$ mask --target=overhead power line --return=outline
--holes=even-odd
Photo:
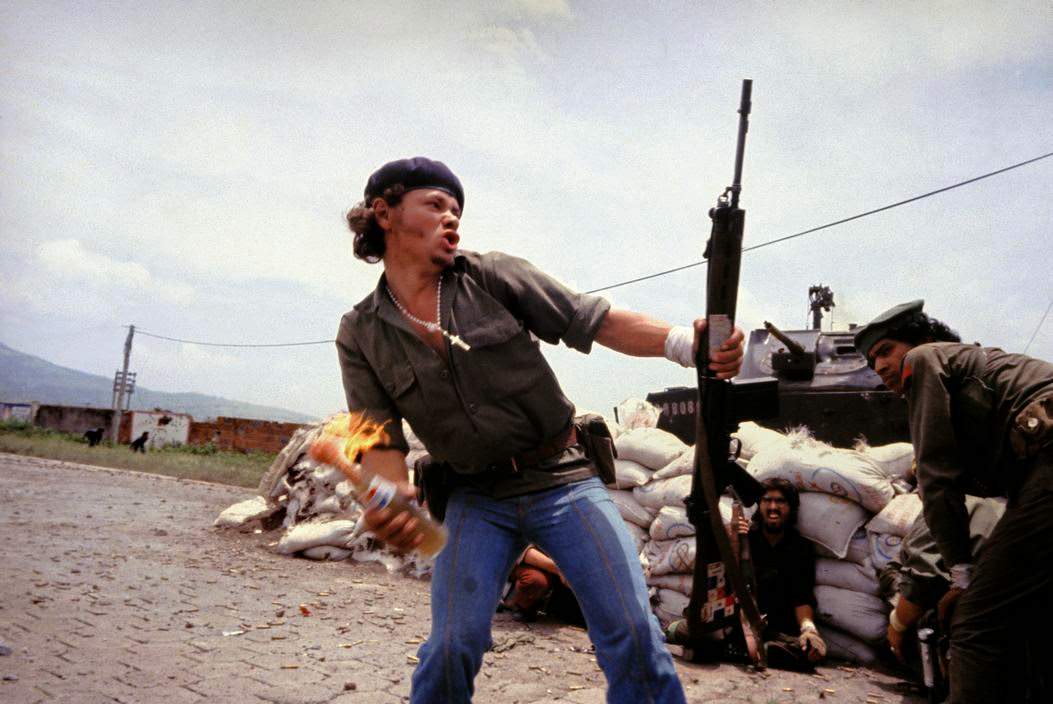
[[[326,344],[333,344],[335,341],[331,339],[325,340],[284,343],[259,343],[255,344],[239,343],[220,343],[190,340],[165,336],[152,333],[136,328],[136,333],[142,335],[164,340],[189,344],[218,347],[255,348],[287,347],[296,346],[304,346]]]
[[[1041,319],[1036,327],[1023,351],[1025,355],[1034,341],[1039,331],[1042,327],[1053,306],[1053,300],[1052,298],[1047,308]]]
[[[920,200],[988,178],[1053,156],[1053,151],[1027,160],[944,187],[903,200],[792,234],[784,236],[742,249],[743,253],[786,241],[829,228]],[[589,294],[612,289],[706,264],[707,260],[702,260],[693,263],[584,292]]]
[[[931,191],[857,214],[798,232],[773,239],[742,249],[744,253],[800,237],[901,206],[995,176],[1053,156],[1053,151],[1036,157]],[[139,334],[159,339],[190,344],[218,347],[251,348],[261,348],[305,346],[335,343],[333,339],[301,342],[248,344],[240,343],[219,343],[189,340],[159,335],[136,329]],[[706,264],[708,260],[701,260],[677,267],[586,291],[583,293],[592,294],[667,275]],[[1049,312],[1048,307],[1046,313],[1035,332],[1036,335]]]

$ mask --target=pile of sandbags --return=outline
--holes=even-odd
[[[785,434],[744,422],[733,436],[739,464],[759,480],[782,477],[802,491],[797,530],[816,545],[817,621],[834,657],[869,663],[874,657],[873,645],[884,638],[888,606],[879,596],[877,570],[896,557],[899,544],[920,512],[920,501],[907,481],[913,458],[910,444],[840,449],[815,441],[804,430]],[[694,450],[670,433],[656,428],[658,410],[643,401],[630,400],[617,407],[619,423],[609,422],[616,449],[615,480],[607,487],[637,547],[647,584],[651,587],[655,613],[664,625],[681,617],[691,593],[695,556],[695,531],[686,514],[684,499],[690,493]],[[278,552],[316,559],[374,561],[421,576],[430,573],[430,562],[394,554],[363,530],[359,508],[349,484],[338,470],[313,462],[305,452],[322,428],[320,424],[297,431],[260,482],[259,496],[226,509],[216,521],[215,526],[250,528],[261,524],[280,525],[283,533],[274,546]],[[403,428],[411,448],[407,466],[426,451],[406,423]],[[731,500],[725,496],[719,509],[726,524],[731,519]],[[718,584],[724,575],[710,575]]]
[[[852,449],[836,448],[814,440],[804,429],[785,434],[744,422],[733,435],[739,464],[759,480],[781,477],[799,489],[801,498],[797,530],[816,545],[816,618],[834,656],[857,662],[871,662],[875,656],[874,646],[886,636],[888,605],[880,596],[877,567],[888,562],[913,519],[907,507],[918,500],[916,494],[904,494],[910,487],[906,480],[914,457],[909,443],[870,448],[861,443]],[[683,499],[690,493],[694,451],[673,435],[646,424],[656,416],[632,403],[633,428],[615,428],[616,480],[607,487],[638,547],[647,582],[653,591],[655,613],[664,625],[680,617],[690,597],[695,556],[694,528],[687,518]],[[720,504],[725,523],[730,522],[731,504],[726,496]],[[875,518],[882,515],[894,524],[890,527]]]
[[[431,573],[431,562],[416,555],[398,555],[375,539],[365,530],[361,517],[361,508],[355,499],[351,484],[337,468],[317,463],[306,455],[308,447],[320,434],[325,421],[296,431],[261,479],[257,496],[229,507],[214,521],[214,527],[252,529],[264,524],[277,525],[280,520],[281,536],[272,546],[280,554],[295,555],[317,560],[339,560],[350,559],[361,562],[379,562],[391,571],[402,571],[418,577]],[[406,461],[411,472],[413,460],[425,453],[423,447],[404,421],[403,428],[411,449]]]

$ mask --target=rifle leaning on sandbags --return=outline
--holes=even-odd
[[[697,415],[695,454],[691,495],[685,500],[688,518],[696,529],[696,554],[691,598],[685,613],[685,621],[670,629],[671,641],[683,644],[686,658],[693,659],[720,651],[721,645],[710,634],[741,628],[751,660],[760,667],[767,665],[762,642],[763,618],[757,606],[755,588],[746,575],[751,573],[748,563],[740,563],[719,513],[719,498],[729,489],[748,506],[755,505],[763,491],[759,483],[734,462],[730,434],[739,420],[777,414],[777,380],[769,378],[734,384],[717,378],[708,368],[710,356],[733,333],[745,212],[738,207],[744,151],[750,108],[751,80],[743,80],[734,181],[719,198],[717,206],[711,210],[712,228],[705,255],[708,261],[707,284],[707,332],[697,351],[696,364],[701,410]]]

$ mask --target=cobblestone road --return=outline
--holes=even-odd
[[[276,536],[215,531],[210,524],[223,508],[250,495],[244,489],[53,461],[0,454],[0,640],[12,653],[0,657],[0,702],[15,704],[42,702],[157,702],[165,704],[316,702],[386,704],[407,701],[415,651],[428,632],[428,584],[388,573],[375,564],[317,563],[275,555],[267,546]],[[498,614],[494,627],[495,650],[487,654],[477,684],[476,702],[597,704],[604,701],[604,683],[583,630],[549,624],[521,624]],[[735,665],[698,665],[676,661],[690,702],[922,702],[896,677],[859,668],[827,666],[816,675],[771,672],[759,674]]]

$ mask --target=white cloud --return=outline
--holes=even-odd
[[[571,19],[573,14],[569,5],[565,0],[516,0],[504,4],[504,9],[514,13],[520,13],[527,17],[539,20],[564,20]]]
[[[184,284],[159,280],[151,274],[145,266],[136,262],[116,260],[88,250],[77,240],[72,239],[44,241],[38,249],[37,256],[40,264],[55,277],[52,281],[66,287],[74,287],[83,294],[107,291],[117,295],[133,295],[142,300],[157,300],[166,304],[185,304],[193,300],[194,292],[192,288]]]
[[[471,41],[481,49],[494,55],[508,66],[521,71],[526,69],[520,62],[523,55],[538,60],[544,60],[548,58],[538,43],[533,31],[528,28],[517,28],[506,26],[492,25],[478,28],[473,30],[470,36]]]

